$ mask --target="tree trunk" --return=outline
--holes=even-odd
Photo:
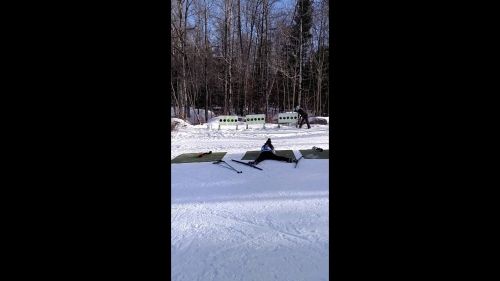
[[[233,43],[233,36],[231,26],[232,28],[232,0],[229,0],[229,11],[228,32],[229,41],[228,46],[228,51],[229,55],[228,60],[228,91],[229,101],[228,99],[229,114],[232,114],[233,108],[233,101],[232,80],[232,71]]]
[[[241,15],[241,0],[238,0],[237,5],[237,16],[238,32],[240,52],[240,57],[239,61],[240,65],[240,82],[245,80],[245,76],[244,66],[243,62],[244,58],[243,41],[242,36]],[[241,103],[241,96],[244,91],[244,87],[241,87],[241,82],[240,85],[238,93],[238,105],[239,115],[243,115],[243,107]]]
[[[298,94],[298,98],[297,105],[300,106],[301,106],[301,102],[302,86],[302,18],[300,21],[300,31],[299,50],[299,77]]]
[[[208,122],[209,119],[208,114],[208,81],[207,76],[208,56],[209,55],[208,48],[208,25],[207,12],[208,8],[205,0],[204,3],[204,45],[205,49],[204,64],[204,74],[205,94],[205,122]]]

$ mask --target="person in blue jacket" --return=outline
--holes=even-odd
[[[290,163],[295,162],[298,160],[277,155],[276,154],[270,138],[269,137],[265,144],[261,147],[261,152],[258,157],[255,161],[250,161],[249,164],[257,165],[259,163],[263,161],[268,159],[273,160],[284,161]]]

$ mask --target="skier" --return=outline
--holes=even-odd
[[[297,111],[299,115],[301,120],[300,121],[299,128],[301,128],[305,120],[309,130],[311,127],[308,120],[308,114],[298,106],[296,106],[295,111],[296,113]]]
[[[261,152],[258,157],[255,161],[250,161],[249,164],[256,165],[262,161],[268,159],[289,162],[287,163],[297,162],[297,160],[293,160],[292,158],[289,158],[277,155],[276,154],[270,138],[268,138],[266,142],[261,148]]]

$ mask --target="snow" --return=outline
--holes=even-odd
[[[193,107],[189,107],[190,115],[186,120],[192,124],[205,123],[205,109],[194,109]],[[179,111],[178,107],[174,112],[174,107],[171,107],[171,117],[175,117],[175,113]],[[208,117],[211,118],[215,116],[215,115],[212,111],[208,110],[207,113],[208,113]]]
[[[183,127],[192,126],[190,123],[182,119],[176,118],[171,118],[171,122],[173,123],[177,123],[178,125]]]
[[[276,124],[267,124],[264,130],[261,125],[254,125],[246,129],[242,126],[236,130],[234,126],[224,126],[219,130],[215,127],[210,130],[206,124],[181,127],[172,132],[171,141],[172,159],[183,153],[204,152],[210,150],[214,152],[228,152],[222,159],[243,173],[239,174],[211,162],[171,164],[172,179],[171,186],[171,250],[172,280],[177,281],[216,281],[261,281],[265,280],[310,281],[328,280],[329,272],[328,262],[329,258],[329,218],[328,159],[301,159],[296,169],[294,164],[270,160],[264,161],[258,165],[262,171],[234,162],[229,159],[240,160],[247,150],[259,150],[267,138],[271,138],[276,150],[293,150],[297,158],[301,155],[298,149],[309,149],[315,146],[329,150],[329,125],[311,125],[311,129],[282,126],[278,129]]]

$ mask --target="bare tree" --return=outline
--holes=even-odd
[[[205,108],[205,117],[201,118],[199,111],[195,111],[195,118],[200,121],[209,119],[209,110],[221,113],[235,113],[239,114],[276,112],[276,108],[287,111],[299,104],[309,108],[318,114],[326,111],[326,105],[331,101],[328,97],[328,19],[328,0],[319,0],[312,5],[310,0],[296,0],[296,5],[288,7],[276,0],[176,0],[172,8],[171,36],[172,40],[171,51],[172,60],[171,85],[172,105],[175,113],[181,118],[189,117],[189,108]]]

